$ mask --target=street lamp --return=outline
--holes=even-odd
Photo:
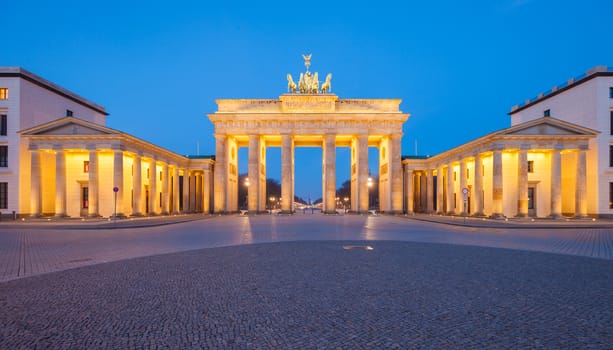
[[[347,210],[347,208],[349,199],[348,197],[344,197],[344,208],[346,212]]]
[[[272,215],[273,204],[275,200],[275,198],[276,197],[272,196],[270,198],[269,196],[270,204],[270,212]]]

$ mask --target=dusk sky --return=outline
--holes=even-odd
[[[415,147],[420,155],[433,155],[510,125],[510,108],[598,65],[613,66],[611,23],[613,1],[553,1],[527,0],[352,2],[284,1],[280,2],[250,1],[189,2],[125,1],[86,2],[80,1],[20,1],[4,0],[2,7],[3,34],[0,52],[0,65],[22,67],[105,107],[110,114],[107,125],[182,154],[206,154],[215,154],[213,128],[206,115],[216,110],[215,98],[278,98],[287,88],[286,73],[296,76],[305,70],[301,54],[313,53],[311,70],[322,75],[333,73],[332,92],[343,98],[402,98],[401,111],[412,114],[404,126],[403,155],[415,155]],[[321,150],[297,148],[296,153],[296,194],[305,198],[321,196]],[[349,149],[337,148],[337,187],[349,176]],[[280,179],[280,148],[268,150],[268,177]],[[239,172],[246,172],[246,148],[239,153]],[[376,174],[377,162],[371,162],[371,171]]]

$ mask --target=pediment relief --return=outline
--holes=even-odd
[[[121,134],[118,131],[104,126],[87,121],[71,117],[65,117],[47,123],[36,126],[32,128],[21,131],[18,133],[25,135],[48,135],[59,136],[66,135],[64,136],[77,135],[104,135]]]
[[[42,130],[31,134],[36,135],[103,135],[112,134],[109,132],[105,132],[101,130],[78,124],[74,123],[69,123],[50,128]]]
[[[528,123],[523,127],[520,125],[510,128],[500,134],[503,135],[593,135],[588,131],[590,130],[579,127],[575,127],[571,124],[554,121],[543,121],[539,123]]]

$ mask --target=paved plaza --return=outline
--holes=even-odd
[[[518,224],[482,221],[463,226],[424,221],[438,219],[430,217],[300,215],[288,216],[223,216],[144,219],[114,223],[102,221],[0,224],[0,348],[158,348],[305,349],[442,348],[609,348],[613,341],[613,227],[586,222]],[[359,249],[366,244],[373,250]]]

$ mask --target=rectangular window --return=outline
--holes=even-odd
[[[88,196],[89,190],[88,192],[88,187],[82,187],[82,208],[84,209],[88,209],[89,205],[88,207],[89,200],[88,202]]]
[[[612,167],[613,167],[613,145],[610,145],[610,155],[609,166]],[[1,165],[2,159],[2,154],[0,151],[0,166],[3,166]],[[7,146],[2,146],[5,147]]]
[[[456,173],[454,170],[453,175],[453,180],[456,181]]]
[[[610,113],[610,135],[613,135],[613,110],[611,110]]]
[[[72,117],[73,115],[73,111],[67,109],[66,112],[66,117]]]
[[[6,136],[8,131],[7,124],[7,115],[3,114],[4,115],[0,115],[0,136]],[[612,111],[612,115],[613,117],[613,113]]]
[[[613,182],[610,182],[610,187],[609,204],[609,208],[612,209],[613,209]]]
[[[84,161],[83,164],[83,172],[85,173],[89,173],[89,161]]]
[[[470,179],[470,173],[468,167],[466,170],[466,178],[469,179]]]
[[[0,185],[0,209],[8,209],[8,183],[6,182],[1,182]]]
[[[0,167],[8,167],[8,146],[4,145],[2,146],[0,146]]]
[[[528,173],[533,173],[534,171],[534,161],[530,160],[528,162]]]
[[[613,87],[609,87],[609,98],[613,98]],[[7,93],[8,95],[8,92]]]
[[[550,109],[546,109],[548,110],[544,110],[543,115],[545,117],[550,117],[551,115]]]
[[[150,168],[147,168],[147,178],[150,178]]]
[[[162,171],[159,172],[160,181],[162,181],[163,180],[162,175]]]
[[[458,208],[457,207],[457,195],[455,192],[453,195],[454,199],[453,200],[454,209]]]
[[[8,99],[8,88],[0,88],[0,100],[4,100]]]
[[[162,192],[160,192],[159,195],[159,207],[162,208]]]

